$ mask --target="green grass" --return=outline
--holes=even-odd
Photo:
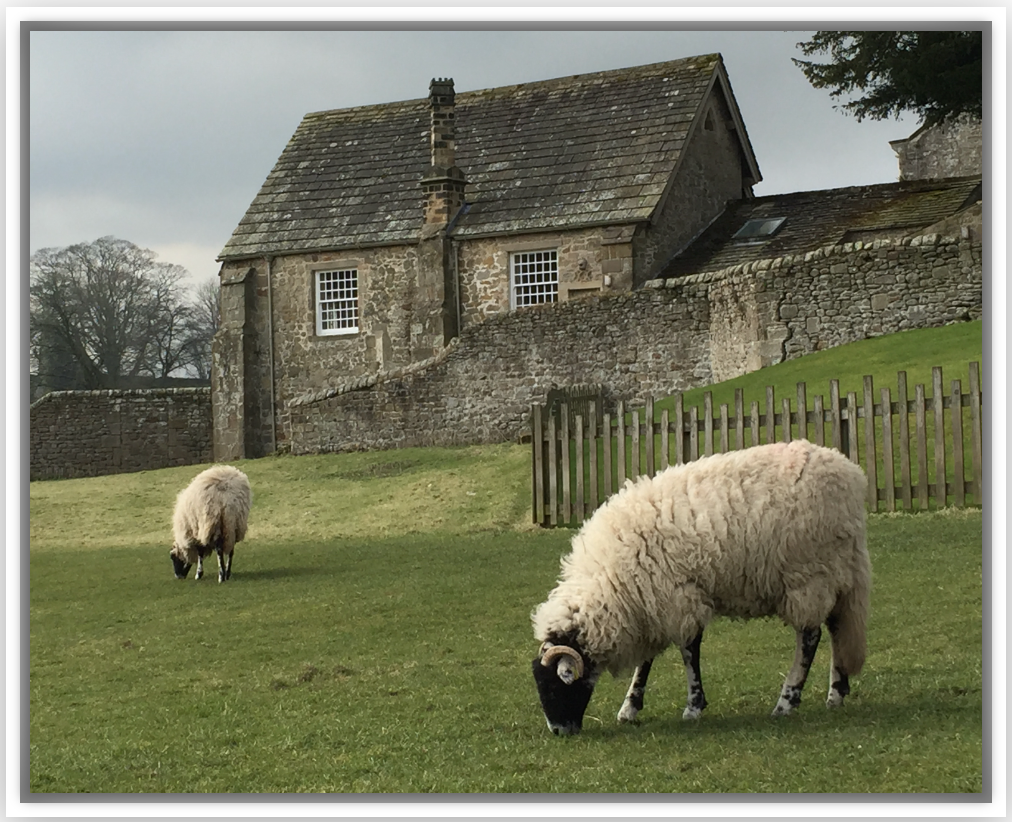
[[[872,375],[876,391],[889,386],[895,399],[898,371],[906,370],[909,396],[913,400],[915,384],[925,384],[927,395],[931,394],[932,366],[943,368],[944,390],[948,394],[951,380],[961,379],[964,393],[968,388],[968,362],[975,361],[983,367],[982,351],[983,339],[982,320],[935,328],[911,330],[873,338],[817,352],[710,386],[683,392],[683,404],[702,406],[704,394],[711,390],[714,410],[726,402],[733,413],[735,389],[742,389],[747,409],[751,400],[757,400],[763,413],[767,385],[775,385],[779,413],[779,397],[789,397],[793,404],[796,399],[796,383],[806,381],[809,400],[821,393],[828,404],[830,379],[839,379],[841,398],[852,390],[861,398],[864,375]],[[654,404],[657,414],[664,407],[672,408],[670,399]]]
[[[711,706],[697,724],[680,720],[686,683],[676,653],[657,663],[639,725],[622,727],[614,721],[627,683],[607,676],[600,681],[581,736],[562,740],[548,733],[528,669],[535,650],[528,615],[552,587],[572,532],[529,527],[529,447],[503,446],[261,459],[241,462],[255,489],[249,536],[238,546],[231,582],[174,580],[168,555],[173,497],[201,466],[90,479],[33,483],[30,488],[30,789],[42,793],[154,792],[481,793],[978,792],[982,787],[981,512],[969,511],[871,516],[869,530],[875,580],[868,662],[843,710],[824,709],[828,652],[821,649],[800,711],[779,722],[768,717],[793,653],[792,632],[773,621],[713,623],[704,643],[703,673]]]

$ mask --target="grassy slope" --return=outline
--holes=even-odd
[[[711,389],[715,409],[725,402],[733,409],[735,388],[742,388],[746,406],[755,399],[764,407],[766,386],[771,384],[777,387],[777,396],[794,398],[797,382],[806,382],[809,399],[820,393],[828,400],[830,379],[839,379],[841,397],[854,390],[861,397],[864,375],[872,375],[876,389],[890,387],[895,398],[898,371],[906,369],[910,398],[915,385],[923,383],[931,395],[932,366],[942,366],[945,389],[948,393],[951,380],[961,379],[964,392],[968,386],[968,362],[975,361],[982,366],[982,321],[977,321],[930,329],[919,329],[878,337],[815,353],[708,387],[683,392],[684,405],[702,405],[704,392]]]
[[[597,688],[582,737],[560,741],[546,731],[528,671],[534,649],[527,615],[549,590],[572,532],[530,529],[528,447],[502,446],[262,459],[240,463],[255,485],[249,538],[238,547],[231,583],[173,581],[168,554],[172,501],[198,467],[31,484],[30,702],[30,782],[35,792],[964,792],[982,789],[981,512],[872,516],[869,525],[875,584],[868,664],[843,712],[823,709],[828,653],[819,653],[801,712],[779,723],[767,718],[792,653],[793,639],[776,622],[716,622],[707,634],[703,670],[711,706],[697,725],[680,721],[685,683],[676,654],[657,665],[640,726],[626,727],[613,722],[627,683],[605,676]],[[911,352],[930,348],[923,338]]]

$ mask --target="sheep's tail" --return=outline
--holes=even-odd
[[[863,531],[855,537],[852,587],[839,597],[830,619],[833,649],[833,666],[850,676],[860,673],[866,657],[866,628],[870,609],[871,575],[870,559],[867,552],[865,535]]]

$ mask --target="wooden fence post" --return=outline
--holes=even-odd
[[[910,449],[909,404],[907,390],[907,376],[905,371],[899,371],[897,375],[898,391],[900,467],[901,504],[903,509],[909,511],[913,509],[911,485],[912,486]]]
[[[645,413],[645,447],[646,469],[645,473],[649,476],[654,476],[656,472],[655,455],[654,428],[654,414],[653,399],[652,396],[647,398]]]
[[[660,470],[664,472],[670,465],[669,453],[670,443],[669,420],[669,409],[663,408],[661,418],[661,461]]]
[[[612,444],[611,417],[610,412],[606,412],[603,416],[603,421],[602,425],[603,433],[603,445],[602,449],[603,469],[604,498],[606,499],[616,490],[613,477]]]
[[[555,414],[550,414],[548,421],[548,436],[549,440],[548,451],[549,481],[549,521],[552,526],[558,526],[558,472],[556,418]]]
[[[815,443],[821,446],[825,446],[825,412],[823,406],[823,397],[820,393],[813,398],[813,411],[815,434]]]
[[[599,504],[598,467],[597,453],[598,449],[598,416],[596,403],[591,403],[588,408],[589,422],[589,457],[590,503],[591,511],[596,510]]]
[[[932,406],[934,426],[935,493],[940,507],[946,507],[947,500],[944,427],[944,403],[942,373],[942,368],[935,366],[932,370]]]
[[[927,510],[929,505],[929,496],[927,464],[926,402],[924,384],[916,384],[915,389],[915,435],[917,456],[918,478],[918,496],[919,510]]]
[[[831,447],[835,448],[843,453],[847,452],[843,442],[843,423],[840,403],[839,380],[830,380],[830,387]]]
[[[625,417],[624,402],[619,400],[616,413],[617,419],[616,443],[617,451],[616,457],[617,479],[617,490],[621,489],[625,483],[626,475],[625,442],[626,438],[625,433]]]
[[[766,443],[769,444],[776,442],[775,431],[775,417],[774,390],[774,386],[766,386]]]
[[[571,493],[570,448],[570,435],[568,403],[562,402],[560,409],[561,437],[561,468],[562,490],[562,509],[561,516],[563,521],[568,524],[572,518]]]
[[[675,394],[675,420],[676,438],[675,445],[676,451],[675,460],[675,464],[684,464],[686,461],[686,453],[687,447],[682,393]]]
[[[961,380],[952,380],[952,400],[950,406],[952,425],[953,463],[953,504],[958,507],[963,507],[965,503],[965,478],[963,444],[962,413],[962,403]]]
[[[711,456],[713,453],[713,434],[714,430],[713,423],[713,409],[712,392],[708,391],[704,393],[704,437],[703,450],[704,456]]]
[[[542,415],[542,408],[540,404],[533,404],[532,409],[533,487],[533,504],[532,508],[534,523],[540,525],[545,524],[545,496],[544,473],[545,468],[544,455],[544,435]]]
[[[847,392],[847,418],[848,424],[846,428],[849,439],[849,446],[846,452],[849,458],[856,463],[860,462],[859,458],[858,427],[857,421],[858,415],[858,406],[856,392]]]
[[[886,510],[891,512],[895,510],[895,486],[892,423],[892,407],[889,387],[882,387],[881,392],[881,399],[883,430],[883,467],[885,490],[884,499]],[[879,496],[876,491],[876,503]],[[877,506],[872,510],[877,510]]]
[[[796,383],[797,397],[798,439],[808,440],[808,432],[807,419],[808,415],[806,389],[806,385],[803,381]]]
[[[873,376],[865,375],[863,379],[863,397],[865,456],[865,469],[868,480],[868,503],[872,512],[877,511],[878,503],[878,489],[874,397]]]
[[[740,450],[745,448],[744,437],[744,413],[743,390],[736,387],[734,397],[736,440],[736,448]]]

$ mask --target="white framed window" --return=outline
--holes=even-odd
[[[511,308],[515,308],[545,303],[557,303],[559,286],[558,251],[548,250],[514,252],[510,254],[511,286]]]
[[[321,336],[358,333],[359,327],[358,288],[358,270],[353,268],[317,271],[315,275],[316,304],[316,333]]]

